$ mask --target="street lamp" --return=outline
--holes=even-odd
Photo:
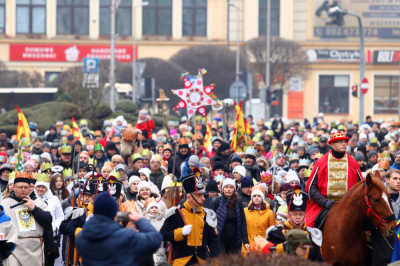
[[[333,7],[328,10],[328,15],[348,15],[352,16],[357,17],[359,26],[360,36],[360,87],[362,82],[364,78],[364,67],[365,63],[364,54],[364,38],[363,27],[361,19],[361,16],[357,13],[346,10],[344,10],[337,6]],[[359,118],[359,122],[360,126],[363,122],[364,116],[364,95],[361,91],[360,94],[360,107]]]
[[[132,101],[135,102],[136,98],[135,100],[136,94],[135,96],[136,84],[136,76],[135,78],[136,72],[136,28],[136,9],[137,7],[141,7],[149,5],[149,2],[142,2],[141,4],[135,5],[134,4],[133,11],[133,31],[132,29],[133,35],[133,56],[132,75]]]
[[[239,80],[240,71],[239,73],[240,58],[240,44],[239,46],[240,38],[240,13],[241,9],[237,6],[234,4],[230,3],[229,6],[229,7],[231,6],[237,9],[237,37],[236,50],[237,48],[236,55],[236,81],[240,81]]]

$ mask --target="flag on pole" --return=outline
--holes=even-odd
[[[246,143],[248,137],[246,131],[245,125],[243,112],[242,109],[242,100],[238,106],[236,102],[235,103],[235,109],[237,113],[237,116],[235,124],[234,131],[231,143],[231,150],[236,151],[238,144],[239,146],[240,141],[244,140]]]
[[[206,133],[204,139],[204,146],[208,153],[209,151],[210,153],[209,148],[209,146],[210,148],[212,143],[211,141],[212,135],[210,123],[207,123],[207,128]]]
[[[18,141],[19,141],[23,138],[30,138],[30,134],[31,134],[29,126],[27,121],[25,117],[17,105],[18,119],[17,133],[16,136]]]
[[[20,172],[24,172],[23,159],[22,142],[22,138],[19,142],[18,151],[17,159],[17,163],[15,167],[16,171]]]
[[[239,115],[241,111],[243,116],[244,121],[245,129],[247,135],[250,136],[254,131],[251,127],[247,120],[244,117],[244,115],[242,109],[241,103],[240,101],[240,106],[235,102],[237,101],[234,101],[235,105],[235,110],[237,115]]]
[[[82,135],[78,126],[73,116],[72,118],[73,134],[73,135],[75,138],[75,140],[78,140],[83,141],[83,136]],[[85,142],[81,142],[83,143]]]

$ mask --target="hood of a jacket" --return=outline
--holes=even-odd
[[[248,195],[243,192],[241,187],[239,188],[238,189],[238,193],[242,196],[248,198],[250,200],[251,196],[252,195]],[[252,201],[248,201],[250,202]]]
[[[122,226],[113,220],[105,216],[101,215],[97,214],[99,215],[93,215],[93,216],[90,220],[86,222],[81,233],[82,233],[82,235],[87,241],[92,242],[97,242],[104,241],[111,235],[115,232],[120,229],[122,229]]]

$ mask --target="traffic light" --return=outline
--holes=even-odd
[[[273,103],[276,99],[276,97],[275,90],[271,88],[268,90],[268,97],[269,103]]]
[[[352,86],[352,95],[353,97],[357,97],[358,95],[358,87],[359,86],[356,85]]]

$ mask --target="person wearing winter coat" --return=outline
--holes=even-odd
[[[136,128],[142,131],[147,131],[149,137],[150,135],[151,137],[152,133],[151,130],[155,129],[155,124],[154,122],[148,114],[147,110],[143,109],[139,112],[138,122],[137,120]]]
[[[151,198],[146,201],[145,207],[146,205],[146,212],[144,216],[154,227],[155,229],[159,232],[165,220],[164,216],[159,210],[159,206],[157,202],[153,199]],[[164,243],[162,241],[161,244],[159,248],[153,255],[153,259],[155,266],[157,266],[161,263],[166,261],[166,259],[164,247]]]
[[[168,163],[168,172],[170,173],[174,173],[175,177],[179,177],[182,175],[181,172],[181,164],[185,162],[185,161],[191,154],[187,140],[185,138],[181,138],[175,145],[178,145],[178,152],[175,159],[173,155],[173,157]],[[174,165],[174,159],[175,161],[175,171],[173,171]]]
[[[246,218],[247,229],[249,244],[254,243],[257,236],[260,236],[265,239],[266,237],[266,232],[269,227],[275,225],[274,214],[272,210],[270,210],[270,206],[265,200],[265,194],[264,190],[261,186],[257,186],[254,190],[251,195],[251,201],[249,204],[248,208],[245,208],[244,211]],[[246,255],[250,252],[242,244],[242,254]]]
[[[246,219],[242,203],[235,192],[236,186],[234,180],[230,179],[225,179],[222,185],[222,195],[213,199],[210,205],[210,209],[215,210],[217,217],[217,230],[220,237],[220,241],[221,253],[227,253],[234,254],[239,253],[243,243],[246,249],[250,248],[247,231]]]
[[[143,216],[146,212],[145,201],[149,199],[150,198],[154,198],[158,204],[159,208],[159,212],[164,216],[165,214],[166,208],[167,210],[165,203],[161,199],[161,197],[159,193],[152,190],[151,189],[150,183],[146,181],[141,181],[138,185],[138,192],[136,196],[136,200],[135,202],[137,209],[138,212]]]
[[[52,217],[52,226],[53,236],[56,236],[58,233],[59,227],[64,218],[64,214],[60,202],[56,196],[54,196],[50,189],[49,184],[49,179],[48,175],[44,174],[39,174],[36,179],[35,188],[35,192],[37,196],[47,203],[50,213]],[[60,256],[57,258],[53,258],[49,257],[49,262],[51,265],[62,266],[63,264],[63,260],[61,254],[61,245],[59,248],[60,252]]]
[[[46,137],[46,141],[49,142],[53,143],[55,139],[60,139],[60,135],[57,133],[57,129],[56,126],[52,125],[50,125],[49,129],[49,133]]]
[[[230,156],[232,152],[231,151],[230,144],[226,143],[227,142],[222,142],[220,146],[218,148],[216,155],[211,158],[212,162],[212,165],[214,165],[216,161],[221,161],[223,165],[228,165],[226,164],[230,163]]]
[[[286,200],[286,196],[288,192],[292,189],[292,186],[288,183],[283,183],[280,187],[280,193],[276,195],[275,199],[271,202],[271,204],[270,208],[273,210],[278,210],[280,206],[287,206]]]
[[[19,242],[18,241],[17,229],[16,228],[11,221],[11,217],[4,213],[4,208],[1,204],[0,207],[0,235],[2,240],[7,240],[4,242],[0,242],[0,266],[4,261],[4,266],[8,264],[5,264],[5,260],[10,256]]]
[[[82,266],[103,265],[125,266],[138,265],[137,258],[151,254],[157,251],[162,241],[162,236],[140,213],[132,212],[129,215],[130,222],[127,224],[131,224],[137,228],[138,232],[134,229],[130,228],[123,228],[118,222],[114,221],[118,210],[118,203],[107,193],[101,193],[95,198],[92,218],[88,220],[80,233],[78,233],[75,241],[77,250],[82,259]]]
[[[136,196],[138,193],[138,186],[139,182],[141,182],[140,178],[137,176],[131,176],[129,179],[127,188],[124,188],[124,192],[127,200],[134,201],[136,200]]]
[[[150,178],[151,170],[148,168],[143,168],[139,170],[140,180],[142,181],[146,181],[150,184],[151,190],[160,194],[160,191],[156,185],[152,182],[151,182]]]
[[[161,164],[162,160],[161,156],[157,155],[153,155],[150,161],[150,168],[151,172],[149,177],[151,182],[156,185],[159,191],[161,190],[162,183],[165,175],[161,169]]]
[[[241,179],[241,188],[240,186],[237,190],[238,194],[238,198],[241,200],[243,207],[243,208],[247,208],[251,200],[251,196],[252,190],[254,186],[254,180],[250,176],[246,176],[242,178]]]

